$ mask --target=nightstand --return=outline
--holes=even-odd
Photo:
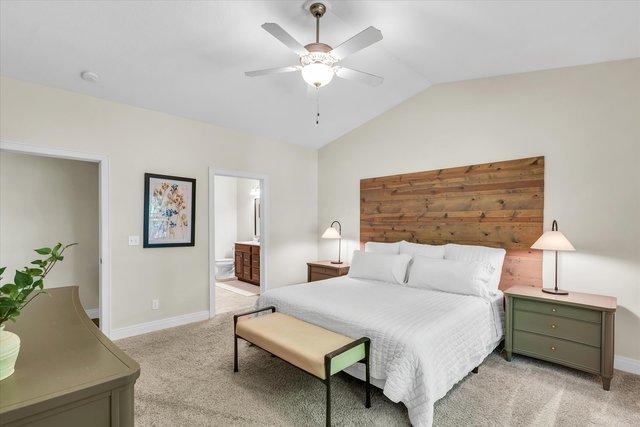
[[[568,295],[556,295],[543,293],[541,288],[526,286],[514,286],[504,292],[506,299],[506,317],[505,344],[506,358],[509,362],[513,353],[524,355],[560,364],[601,376],[604,390],[609,390],[613,372],[614,350],[614,325],[617,300],[613,297],[573,292]]]
[[[308,282],[310,282],[332,278],[346,275],[348,273],[350,266],[348,263],[332,264],[331,261],[318,261],[316,262],[311,262],[307,263],[308,269]]]

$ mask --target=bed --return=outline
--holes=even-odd
[[[503,318],[502,291],[497,291],[487,298],[420,289],[377,281],[343,277],[285,287],[269,291],[260,296],[258,303],[260,307],[273,305],[281,312],[353,338],[366,336],[372,339],[371,358],[372,383],[381,389],[390,400],[404,403],[408,410],[410,421],[415,426],[431,426],[434,402],[444,396],[450,388],[476,367],[496,348],[503,336]],[[362,373],[356,366],[346,372],[362,379]]]
[[[371,337],[371,366],[374,385],[378,386],[390,400],[406,404],[411,422],[414,426],[430,426],[433,419],[433,405],[489,355],[501,341],[503,334],[503,290],[517,284],[542,285],[542,255],[529,248],[542,233],[544,202],[544,156],[521,159],[382,177],[362,179],[360,183],[360,244],[366,247],[365,242],[377,251],[412,255],[405,280],[364,280],[354,273],[355,262],[351,265],[350,276],[285,287],[266,292],[258,301],[259,306],[274,305],[279,311],[353,338],[364,336]],[[460,279],[464,282],[463,265],[449,269],[458,273],[437,290],[412,287],[412,277],[435,277],[444,271],[437,264],[445,265],[450,261],[490,264],[493,268],[486,292],[466,294],[446,288]],[[416,274],[418,265],[430,267],[429,263],[416,263],[420,256],[440,259],[429,272],[423,268],[421,276]],[[385,260],[381,258],[370,265],[372,272]],[[351,368],[348,373],[361,378],[361,372]]]

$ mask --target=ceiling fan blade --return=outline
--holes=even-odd
[[[264,75],[284,73],[298,71],[300,67],[296,66],[290,66],[286,67],[273,68],[260,70],[258,70],[245,72],[245,75],[249,77],[263,76]]]
[[[371,86],[377,86],[381,84],[384,80],[382,77],[368,73],[344,67],[340,66],[336,66],[335,74],[339,77],[344,79],[360,81]]]
[[[300,56],[305,55],[309,53],[306,48],[302,45],[280,26],[275,23],[264,23],[261,27],[268,32],[273,36]]]
[[[370,26],[346,41],[332,50],[330,53],[335,59],[340,60],[379,41],[383,38],[381,31],[374,27]]]

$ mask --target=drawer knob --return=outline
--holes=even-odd
[[[555,313],[557,310],[554,306],[552,309],[552,313],[553,311]]]
[[[554,346],[552,346],[550,347],[551,351],[555,351],[556,349],[556,347]]]
[[[556,329],[557,325],[556,324],[552,324],[549,326],[553,329]]]

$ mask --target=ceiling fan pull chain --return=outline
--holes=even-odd
[[[319,88],[320,87],[316,86],[316,125],[320,124],[319,123],[320,114],[319,99]]]

